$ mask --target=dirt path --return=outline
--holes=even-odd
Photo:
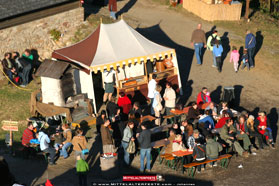
[[[234,86],[238,89],[239,109],[244,108],[252,111],[256,109],[265,110],[268,114],[272,108],[271,114],[278,120],[279,95],[278,91],[279,87],[277,74],[269,74],[266,68],[266,62],[262,63],[259,57],[262,51],[261,50],[256,58],[256,68],[248,72],[242,70],[236,74],[233,69],[233,64],[229,63],[228,56],[225,60],[222,73],[218,73],[216,69],[212,67],[212,55],[206,50],[202,66],[196,66],[196,60],[194,56],[193,49],[190,45],[190,39],[192,31],[196,28],[197,23],[202,22],[205,31],[209,31],[214,25],[203,21],[193,15],[178,13],[167,8],[153,3],[149,0],[140,0],[124,15],[124,19],[141,33],[153,41],[176,49],[178,57],[184,87],[187,92],[185,100],[194,101],[196,96],[203,86],[208,87],[216,101],[220,100],[221,91],[224,86]],[[227,171],[220,168],[208,170],[196,176],[196,180],[204,180],[210,182],[196,182],[198,183],[220,185],[239,185],[276,185],[279,180],[277,174],[279,153],[277,144],[277,149],[272,151],[267,149],[246,160],[239,158],[233,158]],[[75,161],[72,153],[71,159],[63,160],[59,160],[57,166],[46,168],[44,163],[16,160],[9,158],[10,167],[18,179],[29,184],[34,183],[37,185],[45,182],[47,177],[53,180],[55,186],[68,185],[77,185],[77,178],[74,174],[74,169]],[[158,172],[174,176],[167,177],[174,180],[194,181],[187,178],[182,177],[181,173],[175,172],[156,162],[153,168],[154,173]],[[100,171],[93,169],[89,175],[89,181],[100,180]],[[221,28],[217,28],[221,36],[225,32],[229,32],[228,37],[245,41],[241,37]],[[136,157],[132,166],[139,167],[139,157]],[[119,8],[123,7],[129,0],[125,0],[118,3]],[[107,8],[102,8],[99,13],[108,15]],[[244,169],[237,169],[238,163],[243,163]],[[267,68],[279,68],[275,65],[271,65]],[[186,80],[192,80],[192,84],[186,84]],[[131,172],[138,173],[137,169],[132,169]],[[93,159],[99,156],[95,153]],[[93,146],[92,149],[100,148]],[[91,143],[95,142],[92,139]]]

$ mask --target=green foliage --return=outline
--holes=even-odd
[[[51,38],[55,41],[58,41],[59,40],[61,36],[61,32],[60,31],[56,29],[53,29],[49,31],[49,34],[53,37]]]

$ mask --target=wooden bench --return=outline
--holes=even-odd
[[[222,155],[217,158],[218,159],[212,160],[207,160],[203,162],[195,162],[187,164],[183,166],[183,171],[182,171],[184,174],[184,169],[187,169],[188,173],[189,176],[194,177],[194,172],[195,174],[194,167],[195,167],[199,165],[201,165],[213,162],[220,160],[221,162],[221,167],[226,168],[228,167],[229,161],[229,159],[233,156],[230,154],[224,154],[226,155]],[[189,173],[189,169],[191,169],[190,171]]]
[[[170,167],[174,165],[174,163],[175,157],[171,154],[164,154],[160,155],[161,159],[160,164],[162,163],[165,158],[167,165],[168,163],[168,167]]]
[[[175,115],[171,115],[173,114],[169,115],[163,116],[164,119],[169,119],[175,117]]]

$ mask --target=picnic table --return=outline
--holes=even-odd
[[[176,109],[172,109],[170,112],[175,115],[174,120],[175,118],[175,122],[177,122],[177,118],[178,116],[181,120],[181,115],[185,114],[189,114],[188,113],[190,107],[186,107],[184,108],[183,109],[183,110]]]
[[[171,153],[176,156],[176,171],[178,168],[177,164],[180,159],[182,163],[181,162],[182,166],[181,164],[182,170],[182,174],[184,170],[183,164],[184,165],[185,160],[185,156],[191,155],[193,154],[193,150],[190,151],[188,148],[187,150],[183,151],[182,150],[173,152]]]
[[[151,146],[155,149],[157,150],[159,158],[159,161],[161,161],[160,158],[161,147],[167,146],[170,142],[171,141],[164,139],[160,139],[162,140],[155,141],[151,143]]]
[[[152,121],[156,119],[156,118],[150,115],[147,115],[142,117],[141,116],[140,121],[141,123],[145,121]]]

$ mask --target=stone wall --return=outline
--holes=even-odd
[[[83,8],[77,8],[72,10],[37,20],[16,26],[0,30],[0,39],[1,43],[0,48],[0,59],[3,59],[4,53],[13,51],[17,51],[21,54],[25,49],[36,49],[41,59],[49,58],[51,56],[51,52],[55,49],[63,47],[70,44],[70,37],[72,37],[76,27],[77,27],[83,22],[83,18],[84,14]],[[51,29],[55,29],[59,30],[62,34],[61,38],[58,42],[54,42],[49,32]]]
[[[228,5],[230,4],[208,4],[203,1],[199,0],[183,0],[183,7],[190,12],[200,17],[205,20],[210,21],[220,20],[235,21],[240,20],[242,4],[241,3]]]

